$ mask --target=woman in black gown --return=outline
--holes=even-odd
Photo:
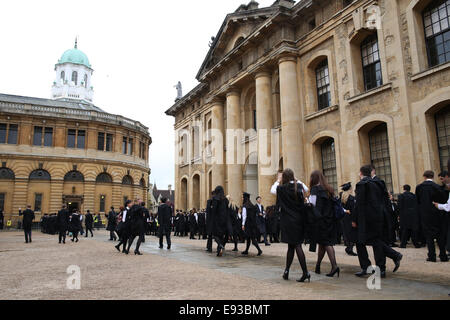
[[[245,233],[246,239],[247,240],[246,249],[242,254],[247,256],[251,243],[257,248],[258,252],[258,256],[261,256],[263,252],[260,248],[258,242],[259,232],[256,221],[257,214],[257,210],[255,206],[251,203],[250,198],[250,194],[244,192],[243,197],[242,220],[242,229]]]
[[[217,256],[220,257],[222,256],[225,248],[224,240],[228,230],[228,215],[229,201],[225,196],[223,186],[217,186],[214,192],[210,205],[212,234],[214,239],[217,244]]]
[[[302,183],[297,182],[294,176],[294,173],[290,168],[283,171],[281,184],[277,188],[277,205],[280,209],[280,215],[281,219],[280,223],[281,231],[281,241],[288,244],[288,247],[285,272],[282,279],[289,280],[289,273],[295,254],[296,253],[303,272],[302,278],[296,281],[301,282],[310,281],[311,277],[308,272],[305,255],[302,248],[302,244],[304,241],[304,229],[306,216],[303,189]]]
[[[334,195],[334,189],[328,184],[326,179],[322,172],[318,171],[314,171],[311,175],[310,185],[311,189],[310,203],[313,205],[317,226],[317,242],[319,246],[318,259],[316,267],[316,273],[320,275],[320,267],[326,251],[332,265],[332,271],[326,276],[333,277],[337,274],[339,278],[340,272],[340,268],[337,266],[334,247],[337,239],[337,220],[335,215],[333,199]]]

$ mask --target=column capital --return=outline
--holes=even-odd
[[[297,62],[298,55],[297,54],[289,53],[282,53],[278,58],[278,64],[282,64],[281,63],[290,61],[291,62]]]
[[[226,94],[227,99],[230,96],[237,96],[235,95],[239,96],[241,92],[242,91],[238,88],[233,86],[230,86],[228,89],[227,87]]]
[[[253,75],[256,80],[257,79],[261,77],[269,77],[269,79],[272,75],[271,71],[267,68],[263,67],[253,72]]]
[[[207,103],[211,105],[212,106],[217,105],[221,105],[223,106],[225,99],[219,96],[215,96],[208,99]]]

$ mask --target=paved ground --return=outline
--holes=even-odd
[[[147,237],[147,242],[142,248],[143,256],[126,255],[118,253],[109,242],[106,231],[97,231],[94,238],[83,239],[77,244],[68,241],[67,245],[58,245],[56,236],[49,236],[34,232],[33,244],[24,244],[22,232],[0,232],[0,299],[136,299],[178,299],[182,300],[203,299],[234,299],[238,300],[281,299],[295,300],[316,299],[450,299],[450,263],[425,263],[426,251],[422,249],[400,249],[405,257],[399,272],[392,275],[393,263],[389,261],[388,279],[382,281],[382,289],[378,291],[367,290],[366,280],[357,278],[353,274],[358,271],[357,258],[345,255],[342,247],[337,247],[337,259],[342,270],[341,277],[332,279],[314,273],[316,254],[307,253],[308,264],[312,275],[312,282],[301,284],[293,281],[301,276],[298,262],[294,261],[290,282],[281,279],[284,264],[286,245],[278,244],[263,248],[264,255],[257,258],[253,247],[249,257],[244,257],[239,253],[227,252],[221,259],[204,252],[205,241],[174,237],[172,251],[160,250],[155,237]],[[81,290],[70,290],[66,289],[67,269],[71,265],[78,265],[81,269]],[[326,257],[322,268],[325,274],[331,268]]]

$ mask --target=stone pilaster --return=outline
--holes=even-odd
[[[225,187],[225,178],[224,145],[225,141],[224,126],[224,106],[222,101],[218,100],[214,100],[212,105],[211,112],[212,116],[211,120],[212,130],[212,139],[211,143],[212,149],[211,148],[213,161],[212,164],[212,189],[219,185]],[[208,190],[208,197],[209,195],[212,190]]]
[[[95,209],[95,182],[90,181],[85,183],[84,190],[84,196],[85,194],[84,203],[84,211],[90,210],[92,214],[92,212],[96,212]]]
[[[61,209],[63,202],[63,195],[64,181],[62,180],[56,180],[58,181],[52,180],[50,188],[51,192],[50,197],[50,213],[56,213]]]

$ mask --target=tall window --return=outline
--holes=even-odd
[[[101,132],[99,132],[98,135],[98,150],[101,151],[111,152],[112,151],[113,141],[113,136],[112,134],[108,134]]]
[[[76,83],[74,84],[77,85],[78,83],[78,73],[75,71],[73,71],[72,74],[72,82]]]
[[[36,126],[34,128],[33,145],[36,146],[42,146],[51,147],[53,144],[53,128],[52,128]]]
[[[335,145],[334,139],[330,138],[321,144],[322,166],[324,175],[327,179],[328,182],[334,189],[336,192],[338,190],[337,171]]]
[[[36,193],[38,194],[35,194],[35,200],[34,211],[39,212],[41,212],[42,208],[42,198],[43,196],[44,195]]]
[[[17,144],[18,136],[18,125],[16,124],[10,124],[0,123],[0,144]]]
[[[441,0],[439,1],[433,1],[431,5],[426,8],[423,13],[425,32],[427,51],[428,55],[429,65],[431,67],[450,61],[450,0],[445,1]]]
[[[441,171],[447,171],[447,163],[450,156],[450,106],[447,106],[441,111],[435,115],[437,132],[439,152]]]
[[[377,175],[380,179],[384,180],[389,191],[393,191],[392,176],[388,136],[387,125],[384,123],[379,125],[373,129],[369,133],[369,141],[370,147],[371,163],[375,166]]]
[[[105,212],[105,207],[106,207],[105,203],[106,197],[105,195],[101,195],[100,198],[100,209],[99,211],[103,213]]]
[[[132,155],[133,155],[133,153],[134,143],[133,138],[128,137],[124,136],[123,139],[123,145],[122,150],[123,148],[123,154]]]
[[[85,147],[85,138],[86,134],[85,130],[70,129],[68,130],[67,143],[67,148],[73,148],[84,149]]]
[[[378,39],[376,34],[368,37],[362,42],[361,46],[361,50],[363,66],[363,74],[365,89],[367,91],[378,87],[382,85],[382,75],[380,57],[379,50]]]
[[[65,72],[63,71],[61,71],[60,78],[62,81],[63,84],[65,80]]]
[[[0,209],[3,213],[4,210],[4,207],[6,194],[4,193],[0,193]]]
[[[140,142],[139,152],[139,156],[141,159],[145,159],[145,144],[144,142]]]
[[[252,115],[253,125],[253,129],[256,130],[257,130],[257,113],[256,109],[254,110],[252,110]]]
[[[319,110],[329,107],[331,104],[330,80],[328,65],[328,61],[325,59],[317,66],[316,71],[316,83],[317,87],[318,105]]]
[[[87,88],[87,85],[88,77],[86,73],[84,76],[84,87]]]

